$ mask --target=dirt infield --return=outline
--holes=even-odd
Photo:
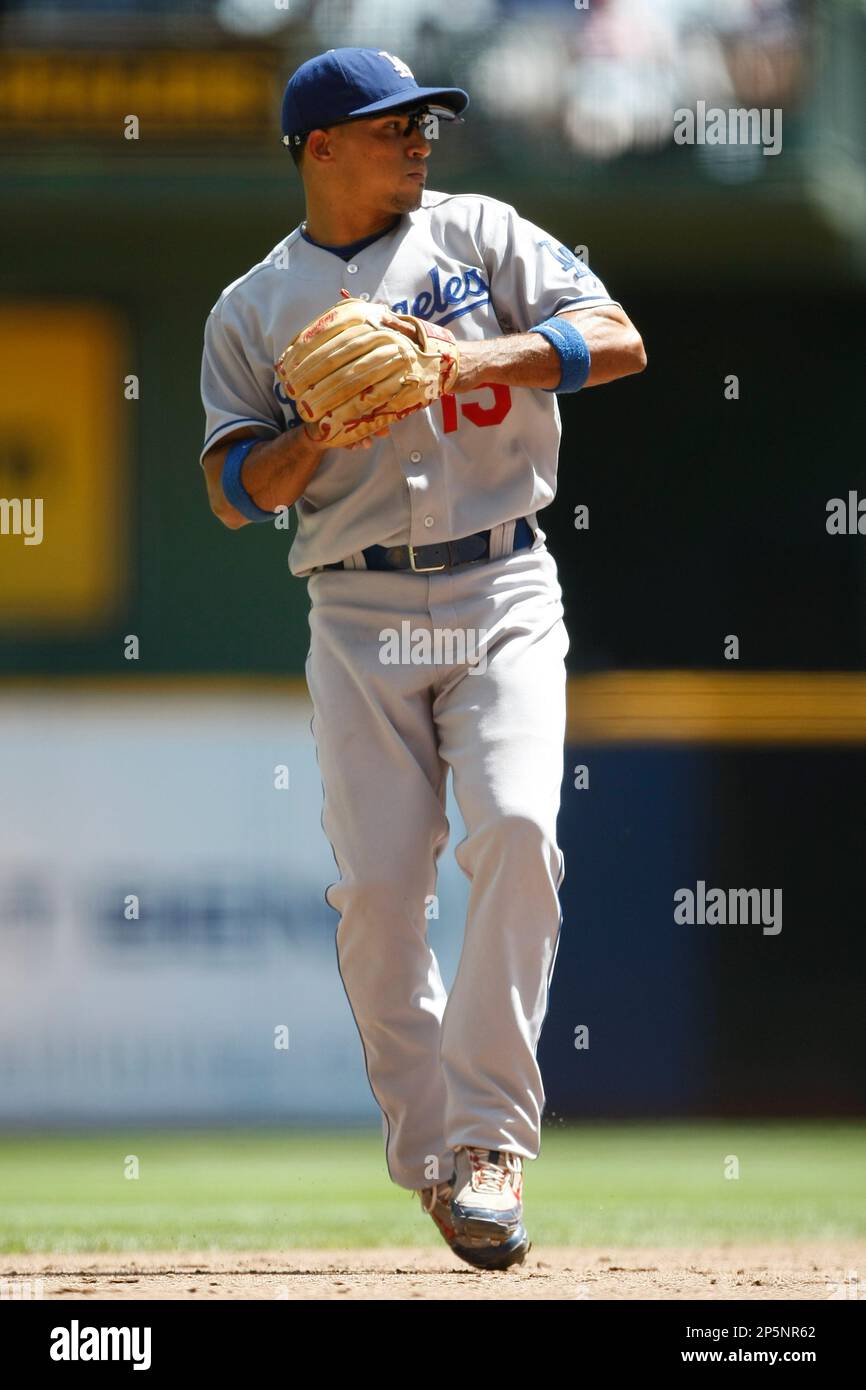
[[[506,1299],[813,1300],[866,1298],[866,1241],[704,1248],[552,1248],[531,1251],[523,1267],[500,1273],[477,1273],[445,1252],[423,1249],[328,1250],[246,1253],[200,1252],[0,1256],[0,1279],[5,1297],[34,1296],[60,1300],[187,1299]]]

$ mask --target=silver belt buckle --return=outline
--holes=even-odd
[[[417,566],[415,562],[415,549],[412,544],[407,544],[410,561],[410,566],[412,571],[418,573],[422,573],[440,571],[446,568],[445,564],[423,567]]]

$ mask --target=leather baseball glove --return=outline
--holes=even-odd
[[[343,292],[346,298],[306,326],[283,353],[274,368],[295,405],[310,438],[337,447],[350,447],[372,434],[386,434],[393,423],[424,407],[453,388],[459,373],[459,350],[451,330],[407,314],[395,314],[389,307],[352,297]]]

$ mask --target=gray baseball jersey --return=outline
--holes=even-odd
[[[345,259],[307,239],[302,226],[292,231],[264,259],[223,291],[207,319],[201,377],[207,429],[202,455],[240,425],[255,427],[266,438],[301,425],[293,401],[286,396],[273,366],[290,341],[311,320],[340,299],[340,290],[448,326],[459,341],[477,341],[526,330],[561,311],[614,303],[603,284],[573,252],[507,204],[486,195],[427,192],[419,209],[401,216],[396,226]],[[424,544],[459,538],[544,509],[554,498],[561,423],[555,392],[490,385],[441,399],[401,421],[368,449],[326,451],[296,508],[299,523],[288,561],[293,574],[304,577],[325,564],[352,558],[368,545]]]

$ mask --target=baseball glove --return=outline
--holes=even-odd
[[[459,372],[459,350],[451,330],[406,314],[395,314],[389,307],[352,297],[343,292],[346,298],[304,327],[274,365],[288,395],[293,399],[310,438],[334,447],[350,447],[372,434],[386,434],[393,423],[426,406],[453,387]]]

